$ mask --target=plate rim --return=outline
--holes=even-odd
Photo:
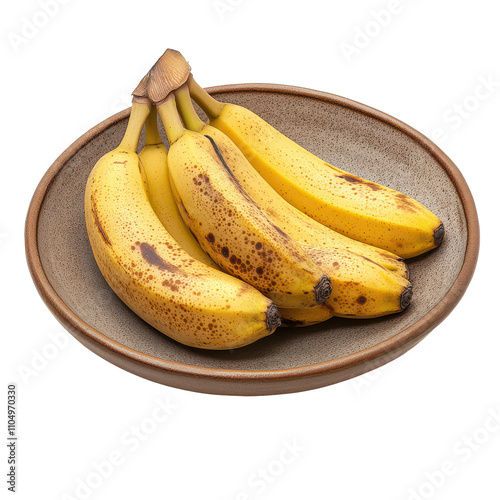
[[[374,369],[396,358],[414,346],[447,317],[463,296],[473,276],[479,253],[479,221],[473,197],[463,175],[451,159],[431,140],[399,119],[351,99],[321,91],[288,85],[259,83],[261,84],[232,84],[210,87],[206,89],[210,94],[247,92],[264,92],[289,94],[321,100],[356,111],[376,119],[401,131],[417,142],[433,156],[447,174],[457,191],[464,210],[468,234],[463,264],[453,284],[437,304],[415,323],[386,340],[366,349],[338,358],[299,367],[271,370],[249,370],[201,367],[158,358],[133,349],[111,339],[86,323],[68,307],[52,286],[44,271],[38,250],[38,221],[42,205],[53,181],[71,158],[83,147],[113,125],[129,116],[131,107],[110,117],[93,127],[74,142],[58,157],[43,176],[34,193],[27,214],[25,226],[25,248],[28,267],[35,285],[42,299],[60,323],[78,340],[94,352],[116,365],[144,378],[182,389],[215,394],[258,395],[294,392],[316,388],[345,380]],[[255,390],[245,386],[257,382],[268,382],[273,385],[267,389],[261,385]],[[304,382],[312,377],[321,377],[315,383]],[[305,379],[303,384],[291,384],[298,379]],[[199,383],[204,378],[210,383]]]

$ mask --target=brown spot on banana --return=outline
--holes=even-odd
[[[110,241],[99,220],[99,219],[95,202],[93,194],[91,196],[91,211],[96,225],[100,234],[107,245],[112,246],[111,242]]]
[[[210,141],[215,152],[217,157],[227,173],[230,179],[246,199],[251,203],[256,204],[253,198],[251,198],[243,187],[240,182],[235,176],[231,169],[228,166],[223,156],[213,138],[208,135],[203,135]]]
[[[361,179],[347,174],[345,175],[339,175],[338,177],[343,179],[351,183],[361,183],[362,181]]]
[[[361,255],[362,258],[367,261],[383,269],[386,269],[382,265],[378,263],[363,255]]]
[[[402,193],[399,193],[395,195],[395,196],[397,200],[397,208],[402,209],[400,210],[416,213],[420,210],[418,206],[412,198]]]
[[[338,177],[343,179],[350,183],[358,183],[366,186],[370,188],[374,191],[378,191],[382,187],[376,184],[357,177],[350,175],[346,174],[344,175],[339,175]]]
[[[277,225],[273,223],[272,224],[273,226],[276,230],[278,232],[283,236],[287,237],[288,236],[287,233],[286,233]]]
[[[178,291],[178,287],[177,284],[176,284],[171,281],[166,280],[162,282],[162,284],[163,286],[168,287],[174,292]]]
[[[144,259],[150,264],[159,268],[159,269],[168,271],[172,273],[179,273],[180,269],[176,266],[172,264],[167,262],[159,256],[153,246],[152,246],[147,243],[140,243],[140,247],[141,253]]]

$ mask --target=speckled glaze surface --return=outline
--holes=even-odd
[[[351,378],[388,362],[411,348],[445,318],[461,298],[474,272],[479,246],[479,227],[473,200],[465,181],[455,165],[438,147],[410,127],[385,114],[344,98],[311,90],[276,85],[255,84],[226,86],[209,89],[219,100],[246,106],[301,145],[335,166],[406,193],[428,207],[445,223],[446,237],[441,247],[409,262],[414,292],[412,303],[403,313],[379,319],[365,320],[332,319],[322,324],[299,329],[281,328],[273,335],[241,349],[229,351],[205,351],[183,346],[156,331],[133,313],[114,294],[102,277],[92,255],[85,227],[83,202],[86,179],[97,160],[118,144],[124,132],[129,110],[117,114],[91,130],[66,150],[45,175],[33,197],[26,223],[26,246],[28,262],[33,279],[44,301],[59,320],[78,340],[102,357],[122,368],[154,381],[184,389],[218,394],[259,395],[301,391],[316,388]]]

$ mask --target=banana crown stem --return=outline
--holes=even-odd
[[[217,118],[221,113],[225,105],[225,104],[220,102],[216,100],[207,93],[194,79],[192,75],[190,75],[188,81],[188,85],[191,95],[194,100],[205,112],[211,120]]]
[[[174,94],[170,94],[162,103],[158,105],[157,109],[167,134],[168,140],[171,145],[186,132],[177,110],[175,98]]]
[[[132,108],[127,127],[123,138],[118,148],[136,152],[141,131],[147,118],[150,113],[151,107],[150,103],[138,102],[132,102]]]
[[[200,118],[194,108],[189,91],[188,87],[186,84],[181,87],[175,92],[176,103],[183,121],[186,126],[189,130],[195,131],[199,131],[206,125]]]
[[[158,113],[157,112],[156,107],[153,106],[146,120],[146,139],[145,141],[146,145],[154,145],[161,144],[162,141],[158,130],[157,117]]]

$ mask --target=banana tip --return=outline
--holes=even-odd
[[[331,280],[327,275],[323,275],[323,276],[318,283],[314,288],[315,297],[318,304],[322,303],[330,297],[332,291]]]
[[[408,285],[403,292],[400,297],[400,306],[401,310],[404,310],[410,303],[412,298],[413,292],[412,285]]]
[[[443,223],[441,223],[435,230],[433,234],[434,242],[434,243],[436,247],[440,245],[444,239],[445,231]]]
[[[278,310],[277,306],[272,302],[268,307],[266,313],[266,325],[271,333],[279,327],[282,323],[281,317]]]

